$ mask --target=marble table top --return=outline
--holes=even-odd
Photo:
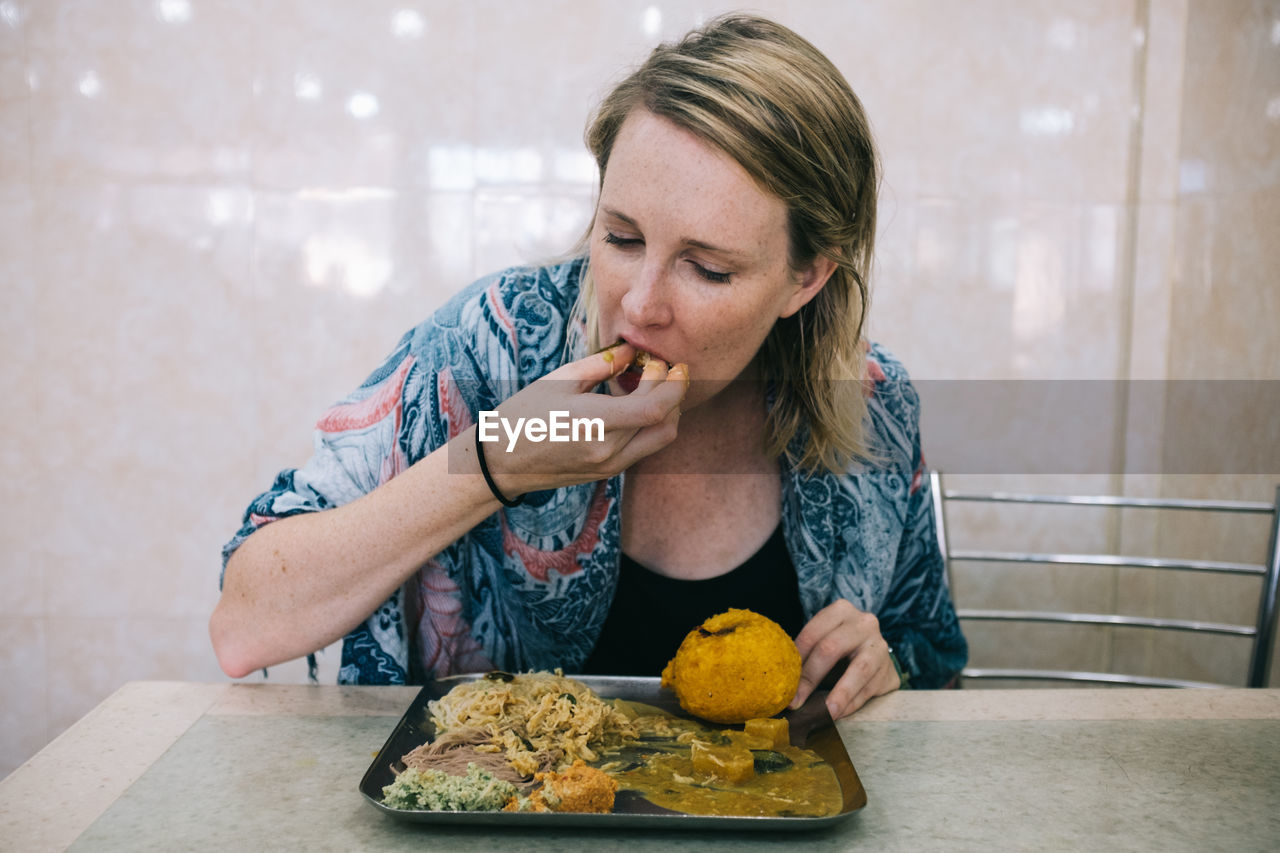
[[[133,682],[123,687],[0,784],[0,850],[45,850],[486,850],[507,846],[530,851],[592,849],[626,844],[628,849],[726,851],[783,841],[813,850],[1277,850],[1280,841],[1280,690],[1165,690],[1119,689],[908,691],[879,698],[837,725],[868,794],[868,806],[832,827],[802,833],[548,829],[439,826],[394,820],[366,803],[355,788],[374,755],[416,694],[417,688]]]

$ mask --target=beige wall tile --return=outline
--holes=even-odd
[[[1280,377],[1280,348],[1272,319],[1280,313],[1272,272],[1279,258],[1271,235],[1280,227],[1280,196],[1275,179],[1280,163],[1280,131],[1271,102],[1280,80],[1275,42],[1280,10],[1267,2],[1210,3],[1187,3],[1185,66],[1179,141],[1179,180],[1170,281],[1168,376],[1179,379],[1275,379]],[[1222,584],[1203,577],[1184,583],[1162,578],[1129,591],[1132,597],[1152,608],[1206,612],[1218,620],[1249,624],[1257,610],[1257,582],[1234,579]],[[1197,552],[1205,558],[1263,562],[1266,544],[1265,524],[1255,517],[1163,522],[1157,536],[1161,548]],[[1167,445],[1188,440],[1210,447],[1217,441],[1239,448],[1274,446],[1274,412],[1241,410],[1230,441],[1206,428],[1206,415],[1221,420],[1222,413],[1170,403],[1165,430]],[[1151,666],[1181,666],[1213,681],[1241,671],[1241,642],[1225,638],[1206,645],[1182,636],[1174,643],[1149,646]],[[1273,500],[1278,474],[1166,477],[1160,486],[1166,494]],[[1213,395],[1223,387],[1212,382],[1186,389],[1186,400]]]
[[[235,179],[248,174],[253,66],[253,4],[242,0],[212,4],[130,4],[124,7],[91,3],[37,3],[30,6],[26,25],[29,72],[34,78],[32,105],[33,175],[47,182],[82,183],[100,180]]]
[[[535,263],[560,256],[576,244],[591,224],[593,211],[593,195],[587,191],[561,194],[485,191],[476,192],[474,214],[476,270],[478,274],[520,264]]]
[[[932,2],[922,6],[928,25],[921,28],[925,65],[938,71],[918,93],[922,114],[920,192],[971,198],[1032,198],[1045,201],[1088,201],[1118,203],[1125,199],[1127,158],[1133,85],[1132,37],[1135,16],[1133,3],[1090,2],[1066,5],[1050,2],[1013,5],[1002,0],[961,4]]]
[[[1141,147],[1141,168],[1139,177],[1139,197],[1144,202],[1173,202],[1178,194],[1179,164],[1182,141],[1180,131],[1182,119],[1188,7],[1190,0],[1155,0],[1147,4],[1148,12],[1142,46],[1145,51],[1145,66],[1142,74]]]
[[[254,177],[258,185],[275,189],[353,187],[426,187],[430,178],[429,153],[433,146],[470,143],[474,130],[474,117],[477,56],[473,5],[464,2],[335,4],[318,14],[314,4],[290,1],[262,8],[257,26],[271,46],[257,53],[254,100]]]
[[[941,83],[940,67],[927,61],[928,40],[920,37],[932,15],[932,0],[873,0],[856,3],[798,3],[776,0],[754,7],[795,29],[822,50],[839,68],[862,103],[876,135],[884,171],[883,195],[903,205],[914,199],[918,191],[918,173],[921,167],[920,143],[923,135],[931,132],[937,117],[926,115],[921,98],[904,94],[923,92]],[[885,210],[882,196],[882,217]]]
[[[50,705],[47,689],[49,680],[46,653],[46,620],[41,617],[13,617],[0,615],[0,675],[6,691],[0,705],[0,778],[6,776],[44,745],[57,731],[48,725]]]
[[[1280,226],[1280,107],[1272,102],[1280,88],[1280,66],[1275,43],[1276,5],[1264,2],[1212,3],[1191,3],[1187,29],[1187,66],[1196,70],[1186,75],[1182,128],[1180,201],[1177,222],[1177,259],[1171,333],[1181,345],[1170,349],[1171,375],[1190,378],[1275,378],[1280,375],[1280,348],[1272,319],[1280,313],[1280,302],[1271,273],[1280,257],[1273,235]]]
[[[50,733],[56,735],[127,681],[148,679],[205,681],[222,680],[215,661],[209,650],[204,620],[63,617],[49,620],[46,642],[47,651]]]
[[[1178,344],[1170,348],[1170,375],[1175,378],[1199,379],[1254,378],[1259,379],[1280,377],[1280,345],[1271,320],[1280,313],[1280,297],[1270,271],[1280,259],[1280,250],[1271,238],[1280,224],[1280,187],[1260,187],[1255,191],[1187,196],[1180,202],[1177,217],[1177,265],[1174,272],[1175,291],[1171,320],[1171,336]]]
[[[46,188],[37,200],[33,220],[39,281],[58,283],[41,289],[34,321],[47,343],[41,358],[41,453],[28,461],[48,485],[42,493],[50,559],[47,581],[50,606],[62,616],[194,616],[208,612],[216,578],[210,557],[227,534],[226,521],[210,514],[210,505],[229,484],[234,492],[249,467],[241,449],[254,424],[254,411],[243,406],[245,378],[254,370],[247,317],[233,297],[250,270],[247,222],[235,218],[235,195],[230,190],[232,211],[222,222],[221,196],[199,188],[140,186],[87,190]]]
[[[0,313],[0,338],[5,356],[0,359],[0,387],[4,394],[5,428],[1,456],[5,476],[0,477],[0,554],[4,554],[4,595],[0,597],[0,615],[38,618],[46,611],[45,576],[48,559],[48,482],[36,462],[43,457],[41,373],[41,338],[32,319],[36,312],[40,290],[34,270],[35,260],[31,245],[33,204],[25,180],[0,183],[0,278],[7,303],[6,310]]]
[[[1181,148],[1183,193],[1253,193],[1265,186],[1274,186],[1277,178],[1277,154],[1280,150],[1280,68],[1275,41],[1276,4],[1267,0],[1238,0],[1224,4],[1197,0],[1189,5],[1186,48],[1186,68],[1195,70],[1185,78]]]
[[[313,424],[329,406],[355,389],[394,348],[403,334],[472,279],[472,214],[470,194],[345,188],[341,189],[255,193],[255,241],[252,272],[254,291],[243,299],[258,368],[245,380],[256,418],[249,447],[256,474],[252,489],[262,491],[281,468],[301,465],[311,452]],[[431,246],[449,247],[443,251],[422,251]]]
[[[913,376],[922,379],[1079,379],[1115,377],[1121,363],[1128,287],[1121,279],[1121,253],[1128,237],[1124,207],[1112,205],[1071,205],[1030,202],[927,200],[898,211],[883,227],[891,265],[878,268],[870,330],[908,364]]]
[[[1171,342],[1172,286],[1172,260],[1174,255],[1177,208],[1172,204],[1158,202],[1138,205],[1136,212],[1137,228],[1134,264],[1131,316],[1128,354],[1128,378],[1145,382],[1157,382],[1168,377]]]
[[[557,151],[580,152],[587,112],[622,66],[641,61],[648,48],[658,40],[643,33],[642,6],[625,2],[609,8],[602,4],[578,4],[568,0],[554,0],[536,5],[503,3],[499,0],[484,0],[475,4],[475,15],[486,33],[474,59],[475,144],[501,158],[503,152],[514,152],[529,165],[506,174],[478,177],[482,183],[550,183],[550,165]]]
[[[30,147],[28,104],[26,98],[20,96],[7,99],[0,99],[0,182],[7,186],[27,183],[30,174],[31,146]]]
[[[30,3],[23,0],[5,0],[0,6],[0,102],[16,99],[25,99],[29,90],[26,62],[26,34]]]

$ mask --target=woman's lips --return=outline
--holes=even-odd
[[[632,364],[643,368],[645,362],[650,359],[661,361],[669,366],[674,363],[659,353],[652,347],[643,342],[636,341],[624,336],[619,336],[612,346],[629,345],[637,352]]]

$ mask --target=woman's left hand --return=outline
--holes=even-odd
[[[796,696],[790,707],[798,708],[833,669],[847,661],[847,666],[830,691],[826,703],[832,719],[836,719],[852,713],[872,698],[899,689],[900,678],[889,655],[889,646],[881,634],[876,616],[858,609],[846,599],[840,599],[818,612],[805,626],[796,638],[796,644],[802,659],[802,673]]]

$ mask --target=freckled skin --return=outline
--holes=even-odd
[[[688,579],[713,576],[737,565],[764,542],[757,537],[777,526],[781,489],[776,463],[765,454],[765,404],[754,360],[777,319],[794,314],[820,291],[834,267],[821,259],[801,270],[790,269],[787,205],[762,187],[729,155],[671,122],[638,107],[624,120],[610,154],[591,236],[591,263],[602,342],[623,339],[667,364],[686,362],[691,383],[680,407],[679,432],[672,442],[629,468],[622,517],[624,550],[659,572]],[[652,474],[735,470],[735,488],[728,493],[716,478],[674,480]],[[632,371],[615,379],[615,393],[633,393],[640,377]]]
[[[787,209],[781,200],[760,188],[741,166],[715,148],[667,120],[637,108],[624,122],[609,158],[591,241],[591,269],[596,284],[602,341],[625,338],[670,363],[686,362],[695,382],[682,408],[686,411],[714,396],[748,367],[776,320],[798,311],[821,287],[802,286],[802,278],[788,269]],[[729,281],[709,281],[699,269],[718,275],[728,274]],[[609,234],[634,242],[623,246],[607,242]],[[726,251],[713,251],[694,243],[707,244]]]

